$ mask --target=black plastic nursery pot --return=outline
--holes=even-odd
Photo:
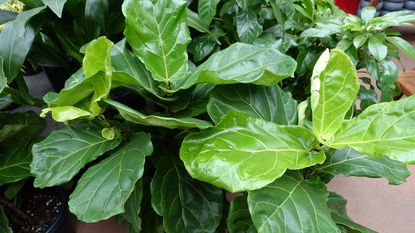
[[[25,221],[18,224],[9,217],[10,225],[14,233],[75,233],[75,227],[68,210],[67,203],[67,196],[63,189],[59,188],[38,189],[30,188],[24,188],[22,195],[22,201],[20,209],[29,217],[29,221]],[[8,211],[5,207],[6,214],[11,213],[13,216],[13,211]]]

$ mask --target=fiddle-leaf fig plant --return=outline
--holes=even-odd
[[[288,1],[280,6],[278,1],[240,1],[124,0],[122,10],[125,20],[124,39],[112,41],[106,37],[98,37],[82,47],[82,67],[69,78],[60,93],[50,92],[42,99],[47,105],[40,114],[66,124],[64,128],[52,132],[43,140],[34,144],[32,148],[31,174],[35,175],[34,186],[41,188],[66,184],[74,184],[69,199],[69,209],[80,221],[95,222],[115,216],[122,218],[129,232],[165,232],[169,233],[198,232],[256,232],[261,233],[286,232],[373,232],[354,222],[347,216],[344,199],[340,195],[327,191],[326,184],[335,175],[384,177],[392,184],[402,184],[409,175],[406,164],[415,164],[415,97],[372,105],[359,112],[355,111],[360,87],[356,67],[349,55],[340,48],[327,50],[320,45],[309,49],[316,49],[315,58],[303,58],[312,68],[304,68],[302,77],[308,77],[308,96],[289,93],[289,82],[297,79],[299,67],[303,66],[291,52],[299,39],[285,35],[292,20],[283,14],[308,17],[303,22],[310,24],[318,16],[329,15],[324,1]],[[290,8],[290,12],[280,12],[283,7]],[[283,40],[277,39],[279,33],[284,34]],[[51,9],[56,13],[60,12],[59,8]],[[302,30],[297,23],[295,30]]]

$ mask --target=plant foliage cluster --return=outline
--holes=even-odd
[[[337,175],[385,178],[393,185],[402,184],[409,175],[406,164],[415,164],[415,97],[391,101],[400,92],[397,83],[398,69],[392,59],[399,59],[398,48],[415,59],[415,49],[389,27],[406,25],[415,19],[415,15],[409,12],[397,12],[374,18],[375,8],[364,8],[361,18],[343,13],[329,0],[284,1],[280,0],[132,0],[118,1],[96,0],[21,0],[26,5],[21,13],[0,12],[0,21],[8,22],[0,34],[0,138],[0,183],[8,193],[20,190],[23,181],[34,176],[33,186],[42,188],[60,185],[72,186],[68,204],[71,212],[81,221],[95,222],[115,216],[124,220],[129,232],[228,232],[232,233],[247,232],[374,232],[352,221],[346,214],[346,200],[339,195],[328,191],[325,184]],[[31,96],[21,70],[25,61],[31,66],[57,66],[73,73],[61,91],[48,93],[41,100]],[[44,120],[32,112],[11,112],[6,109],[12,104],[42,107],[41,117],[51,115],[54,121],[65,123],[66,127],[44,134]],[[0,227],[8,233],[7,218],[1,210]],[[374,80],[358,76],[357,70],[367,70]]]

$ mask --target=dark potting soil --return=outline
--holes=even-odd
[[[52,195],[46,194],[35,194],[31,196],[33,197],[22,203],[21,208],[22,212],[26,215],[26,219],[22,219],[22,217],[17,215],[11,210],[6,209],[7,213],[10,213],[9,219],[11,227],[15,233],[43,233],[48,227],[55,219],[61,210],[62,202],[56,197]]]

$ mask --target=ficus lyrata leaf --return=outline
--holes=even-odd
[[[186,49],[190,39],[186,18],[186,2],[181,0],[160,0],[156,1],[146,0],[128,0],[123,3],[123,12],[126,19],[126,27],[124,33],[135,54],[152,74],[152,77],[156,80],[165,83],[166,87],[169,87],[179,80],[184,78],[188,71],[188,59]]]
[[[283,54],[276,49],[271,47],[259,46],[240,43],[235,43],[224,50],[214,53],[208,60],[196,68],[182,85],[178,85],[180,89],[186,89],[197,83],[229,84],[240,83],[249,83],[270,86],[275,84],[286,78],[290,77],[294,74],[296,67],[296,63],[294,59]]]
[[[415,163],[415,133],[415,96],[411,96],[398,101],[376,104],[365,109],[362,113],[347,124],[329,144],[331,148],[342,149],[346,147],[350,147],[366,155],[376,157],[387,156],[393,159],[406,163]]]
[[[377,178],[385,178],[389,180],[389,183],[397,185],[406,182],[406,179],[410,174],[406,166],[400,162],[391,159],[387,157],[374,158],[360,153],[355,150],[350,148],[347,148],[342,150],[338,150],[333,154],[328,154],[327,159],[322,165],[317,167],[317,171],[333,175],[338,175],[340,174],[348,176],[357,176]]]
[[[257,231],[251,219],[251,216],[249,212],[247,201],[247,196],[245,195],[240,197],[236,197],[231,203],[228,215],[227,222],[229,233],[237,233],[241,232],[250,233],[257,233]]]
[[[108,140],[102,137],[101,130],[80,128],[67,127],[63,129],[54,131],[44,140],[33,145],[32,149],[33,159],[31,163],[31,171],[35,178],[34,185],[37,187],[47,187],[64,183],[70,180],[88,163],[94,160],[104,153],[117,147],[121,143],[121,138],[117,137],[112,140]]]
[[[121,146],[106,159],[91,167],[82,175],[74,191],[70,196],[69,205],[70,211],[74,214],[81,220],[85,222],[96,222],[124,212],[124,205],[134,189],[136,183],[142,176],[144,169],[145,156],[152,154],[153,148],[150,139],[150,135],[145,133],[140,132],[133,135],[130,141]]]
[[[185,165],[187,170],[192,177],[215,185],[231,192],[235,192],[258,189],[263,187],[282,176],[287,169],[300,169],[321,163],[326,159],[322,151],[317,153],[311,152],[318,142],[312,132],[307,129],[296,126],[281,126],[274,123],[255,118],[240,112],[230,111],[215,127],[204,130],[198,133],[189,134],[181,145],[180,156]]]
[[[331,139],[340,128],[347,113],[354,103],[357,94],[359,90],[359,85],[355,68],[346,54],[342,50],[334,49],[329,52],[327,49],[321,56],[314,67],[311,83],[311,101],[313,128],[316,135],[322,143]]]
[[[214,122],[219,122],[222,116],[226,114],[229,110],[234,110],[246,113],[252,116],[283,125],[291,125],[297,123],[297,102],[292,98],[291,94],[282,90],[278,85],[271,86],[269,87],[256,85],[252,85],[234,84],[236,85],[219,86],[211,93],[207,107],[207,111]]]
[[[249,212],[251,213],[253,221],[258,233],[281,232],[287,233],[296,232],[309,232],[318,233],[322,232],[333,233],[340,233],[340,229],[336,225],[331,216],[331,212],[327,206],[328,192],[323,182],[317,179],[304,179],[303,174],[299,171],[289,171],[284,176],[265,187],[258,190],[249,192],[248,199]]]
[[[191,233],[193,232],[214,233],[221,219],[222,205],[222,190],[211,185],[192,179],[180,163],[171,157],[166,157],[157,163],[157,169],[151,184],[152,201],[152,205],[156,212],[163,217],[163,224],[164,228],[167,233]]]

